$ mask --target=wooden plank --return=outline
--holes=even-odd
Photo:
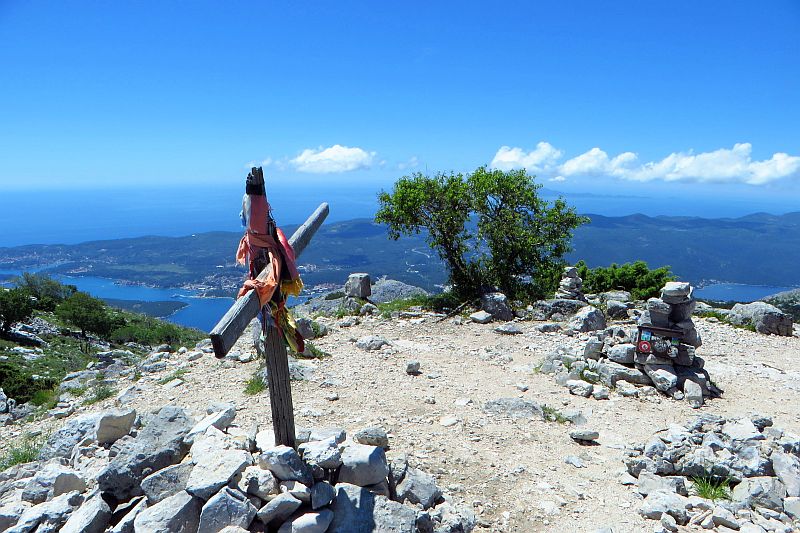
[[[294,448],[296,443],[292,396],[289,370],[288,365],[287,349],[279,331],[274,327],[269,327],[266,333],[265,342],[266,364],[268,375],[268,384],[275,444]]]
[[[232,306],[212,330],[210,336],[216,357],[221,358],[227,354],[252,320],[258,313],[260,309],[258,298],[255,291],[249,291],[246,295],[236,300]],[[295,232],[289,241],[295,251],[295,255],[298,259],[329,213],[329,207],[327,203],[322,203],[303,224]],[[266,276],[268,270],[266,269],[257,276],[262,279]]]

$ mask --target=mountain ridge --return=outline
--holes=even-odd
[[[780,215],[756,213],[736,218],[720,218],[652,216],[640,213],[618,217],[589,214],[591,222],[575,231],[573,242],[574,250],[567,258],[571,263],[583,258],[591,267],[642,260],[653,266],[670,265],[677,276],[695,283],[712,280],[736,283],[788,286],[800,286],[800,273],[786,266],[800,263],[800,211]],[[165,287],[205,288],[220,292],[233,291],[241,282],[243,270],[234,264],[234,254],[241,232],[213,231],[178,237],[152,235],[130,238],[98,240],[75,244],[27,245],[0,248],[0,270],[46,270],[57,274],[104,277],[137,284]],[[324,224],[300,260],[307,286],[341,283],[348,272],[365,270],[377,277],[384,275],[431,290],[447,281],[442,263],[426,244],[424,234],[401,237],[397,242],[387,238],[385,227],[366,218]],[[283,230],[290,235],[298,225],[286,225]]]

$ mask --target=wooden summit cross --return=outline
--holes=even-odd
[[[264,346],[268,376],[268,383],[275,441],[276,444],[295,447],[295,429],[289,370],[288,365],[287,349],[283,339],[276,327],[272,325],[267,327]],[[229,351],[261,309],[260,302],[255,290],[251,290],[237,300],[212,330],[210,336],[215,354],[218,358],[224,357]],[[306,221],[295,232],[289,240],[296,257],[300,256],[329,213],[328,203],[322,203]],[[270,264],[258,275],[258,279],[265,279],[270,269]]]

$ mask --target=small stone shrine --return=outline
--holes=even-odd
[[[578,275],[577,267],[569,266],[564,268],[561,281],[555,295],[555,299],[560,299],[577,300],[585,302],[587,301],[585,296],[582,291],[583,285],[583,281]]]

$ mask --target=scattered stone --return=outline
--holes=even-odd
[[[353,436],[354,441],[360,444],[380,447],[386,449],[389,447],[389,443],[388,436],[385,430],[377,427],[368,427],[356,432]]]
[[[492,315],[485,311],[481,310],[476,312],[469,315],[470,320],[476,323],[482,324],[486,324],[492,321]]]
[[[372,294],[371,287],[371,282],[369,274],[365,273],[354,273],[349,275],[344,287],[345,296],[364,299],[368,297]]]
[[[494,330],[496,333],[508,335],[522,334],[523,332],[521,328],[515,324],[511,322],[495,327]]]
[[[79,474],[68,467],[56,462],[50,462],[37,472],[26,484],[21,495],[21,499],[34,504],[38,504],[52,499],[57,496],[75,491],[80,493],[86,490],[87,486],[86,482]]]
[[[80,415],[72,419],[68,422],[60,429],[51,435],[39,455],[39,459],[43,460],[47,460],[58,457],[69,458],[72,454],[74,448],[78,443],[83,441],[87,438],[94,440],[96,424],[100,417],[100,413],[89,413],[91,414]]]
[[[484,407],[484,411],[488,414],[500,416],[506,416],[513,419],[528,418],[543,418],[544,414],[540,405],[535,402],[520,398],[513,397],[509,398],[500,398],[493,400],[487,401]]]
[[[567,380],[566,385],[569,390],[570,394],[581,396],[587,398],[592,395],[593,389],[593,385],[585,381],[579,380]]]
[[[585,468],[586,466],[582,459],[578,457],[573,455],[568,455],[570,456],[565,457],[564,462],[576,468]]]
[[[606,320],[601,310],[591,306],[587,306],[580,309],[569,321],[569,327],[574,330],[580,332],[584,332],[600,330],[606,328]]]
[[[793,323],[791,315],[784,313],[774,306],[763,302],[754,302],[746,304],[737,303],[731,310],[731,314],[727,318],[729,322],[735,325],[748,325],[753,326],[758,333],[767,334],[772,334],[782,336],[793,336]]]
[[[263,500],[268,500],[276,491],[277,487],[277,483],[273,474],[268,470],[263,469],[257,466],[248,466],[242,473],[237,486],[243,493],[255,496]]]
[[[423,509],[429,509],[442,496],[442,492],[436,484],[434,478],[428,474],[413,468],[408,468],[401,482],[396,487],[397,500],[401,502],[409,501],[414,504],[420,504]]]
[[[406,368],[405,370],[407,374],[412,375],[420,375],[420,362],[416,360],[411,360],[406,362]]]
[[[512,309],[505,294],[497,292],[481,295],[481,309],[487,312],[495,319],[505,322],[513,321],[514,315]]]
[[[130,433],[130,431],[136,418],[136,411],[132,409],[113,409],[101,412],[98,420],[97,420],[95,433],[98,444],[109,444],[113,443],[120,438]]]
[[[577,429],[570,432],[570,438],[576,441],[581,442],[589,442],[596,441],[599,437],[599,432],[593,430],[585,429]]]
[[[329,483],[325,481],[314,484],[311,490],[311,501],[312,509],[315,510],[330,504],[334,499],[336,492],[335,488]]]
[[[610,318],[615,319],[624,319],[628,318],[628,305],[622,302],[614,300],[610,300],[606,302],[606,312]]]
[[[389,342],[385,339],[381,337],[372,335],[359,338],[356,342],[357,347],[366,351],[375,351],[380,350],[384,346],[389,345]]]
[[[332,437],[325,439],[306,442],[300,445],[299,449],[303,456],[303,460],[312,467],[314,466],[325,469],[335,469],[342,465],[341,454],[337,440]]]
[[[439,424],[445,427],[451,427],[456,425],[459,423],[459,419],[456,417],[451,415],[449,416],[440,417]],[[435,403],[435,399],[434,402],[430,403]]]

